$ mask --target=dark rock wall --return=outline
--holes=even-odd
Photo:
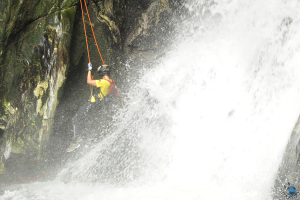
[[[44,145],[51,133],[55,111],[64,90],[64,86],[67,78],[76,77],[86,77],[86,66],[89,61],[87,55],[83,25],[79,0],[2,0],[0,4],[0,116],[0,174],[5,172],[5,162],[9,159],[21,159],[23,164],[30,166],[39,161]],[[99,48],[105,63],[113,66],[115,70],[113,77],[117,83],[122,81],[123,77],[127,73],[124,66],[127,60],[134,60],[137,64],[140,59],[153,59],[153,52],[167,44],[161,38],[161,34],[172,35],[170,21],[175,3],[170,0],[141,0],[137,1],[119,0],[91,0],[87,2],[90,16]],[[102,64],[91,30],[87,15],[85,10],[85,23],[87,31],[91,62],[95,68]]]
[[[0,100],[0,127],[1,131],[0,140],[0,151],[1,155],[0,168],[0,173],[4,171],[4,161],[10,157],[13,159],[16,154],[26,164],[34,164],[39,158],[43,143],[48,138],[51,131],[52,120],[65,79],[65,73],[69,64],[69,52],[70,44],[73,28],[77,0],[59,1],[33,0],[5,0],[0,2],[0,87],[0,91],[1,95]]]

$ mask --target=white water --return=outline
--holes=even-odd
[[[217,199],[232,200],[250,199],[256,200],[271,199],[271,189],[288,140],[300,112],[300,2],[296,0],[254,0],[250,1],[228,0],[220,1],[215,5],[207,6],[202,10],[201,1],[195,0],[186,5],[193,15],[178,25],[182,31],[178,33],[178,39],[174,42],[172,50],[156,63],[154,68],[148,70],[136,85],[129,92],[128,106],[121,110],[118,123],[118,128],[80,159],[66,166],[53,182],[25,184],[16,189],[8,189],[1,199],[53,199],[158,200],[162,199],[209,200]],[[113,171],[112,179],[117,183],[121,176],[127,178],[141,171],[141,175],[131,179],[130,184],[123,186],[107,185],[99,175],[106,165],[110,168],[118,167],[120,163],[125,163],[123,171]],[[122,137],[129,139],[133,151],[124,151],[124,142],[115,142]],[[133,166],[141,165],[135,172]],[[63,183],[70,178],[75,181]],[[115,157],[110,157],[113,153],[117,152]],[[111,152],[105,156],[106,150]],[[114,160],[121,161],[114,164]]]

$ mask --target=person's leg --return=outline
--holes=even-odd
[[[90,110],[94,103],[86,102],[88,103],[86,103],[80,107],[80,108],[76,113],[72,119],[73,129],[73,140],[75,140],[77,136],[76,133],[76,132],[78,128],[79,127],[85,124],[82,123],[84,123],[87,116]]]

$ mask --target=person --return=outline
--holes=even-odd
[[[86,103],[80,108],[72,119],[73,129],[73,139],[77,138],[76,137],[76,126],[74,125],[78,125],[83,121],[85,121],[85,118],[89,112],[89,111],[92,106],[91,104],[97,102],[101,102],[96,104],[100,105],[106,98],[107,100],[109,96],[113,96],[113,94],[116,98],[119,94],[119,90],[115,84],[113,82],[110,76],[110,66],[106,65],[98,66],[97,71],[100,75],[101,79],[97,80],[94,80],[92,74],[92,64],[88,62],[87,84],[92,85],[90,101],[91,103]],[[66,152],[70,152],[74,150],[80,146],[80,142],[82,141],[81,137],[78,137],[72,144],[72,141],[70,145],[67,149]],[[93,86],[94,87],[99,91],[94,92]]]
[[[92,74],[92,65],[90,62],[88,65],[87,84],[94,86],[99,89],[99,91],[97,95],[99,97],[100,101],[104,99],[107,95],[112,93],[113,92],[115,97],[118,96],[119,92],[118,88],[115,85],[110,77],[110,66],[106,65],[99,66],[97,69],[97,71],[100,75],[101,79],[99,80],[94,80]],[[95,101],[90,101],[93,102]]]

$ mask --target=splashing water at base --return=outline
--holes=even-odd
[[[300,51],[300,2],[295,0],[287,1],[280,0],[224,1],[215,2],[193,1],[183,6],[190,13],[179,25],[178,39],[171,50],[159,62],[156,66],[146,71],[137,84],[130,90],[127,108],[120,110],[117,125],[118,129],[113,132],[88,153],[81,158],[65,167],[54,182],[34,183],[20,186],[18,190],[9,189],[3,194],[3,199],[28,199],[32,198],[45,199],[156,199],[238,199],[271,199],[271,190],[278,167],[282,158],[284,149],[300,111],[300,59],[299,55]],[[113,183],[120,182],[124,185],[116,184],[107,186],[107,177],[114,179]],[[124,184],[121,178],[130,179],[130,184]]]

